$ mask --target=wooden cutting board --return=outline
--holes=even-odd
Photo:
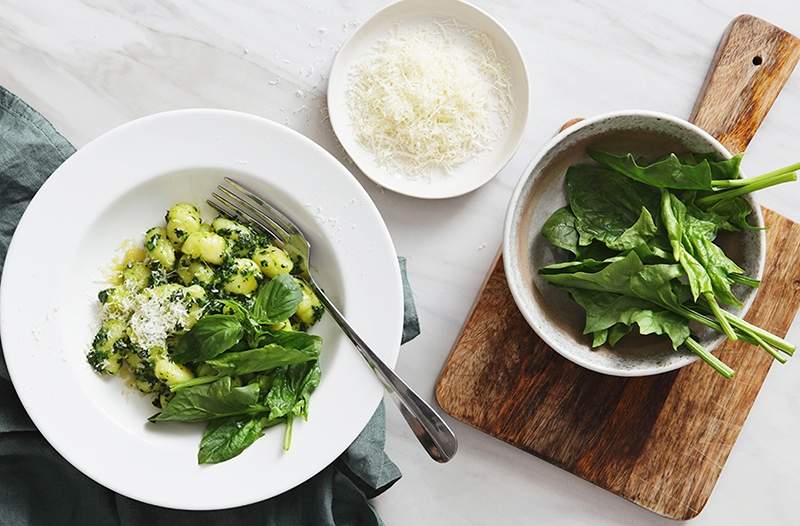
[[[734,379],[726,380],[701,362],[670,373],[642,378],[620,378],[595,373],[570,363],[551,349],[532,331],[516,307],[506,283],[502,262],[498,256],[437,382],[436,397],[441,407],[453,417],[541,458],[645,508],[675,520],[695,517],[705,505],[773,360],[767,354],[742,342],[724,345],[717,354],[738,372]],[[755,17],[745,15],[734,19],[723,37],[690,119],[713,134],[734,153],[744,151],[800,57],[800,40]],[[777,334],[785,335],[800,304],[800,225],[765,209],[768,238],[766,277],[746,319]],[[790,360],[784,367],[799,367]]]

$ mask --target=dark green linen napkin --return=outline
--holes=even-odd
[[[285,526],[314,525],[381,525],[380,519],[367,500],[385,491],[401,477],[400,471],[384,452],[385,436],[385,417],[383,403],[353,444],[331,465],[314,477],[293,490],[268,500],[236,509],[207,512],[190,512],[164,509],[126,498],[99,485],[72,467],[46,442],[33,425],[19,401],[8,377],[0,343],[0,524],[20,526],[31,525],[169,525],[244,524]],[[50,123],[24,102],[0,86],[0,273],[12,234],[25,208],[37,190],[55,169],[75,151],[72,145],[54,129]],[[404,343],[419,335],[419,325],[405,269],[405,260],[400,257],[405,297]]]

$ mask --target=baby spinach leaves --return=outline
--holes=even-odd
[[[575,256],[579,256],[578,245],[579,235],[575,225],[575,217],[569,207],[562,207],[554,212],[547,220],[542,227],[542,235],[555,246],[570,252]]]
[[[613,243],[643,216],[642,208],[648,209],[651,219],[655,216],[654,211],[658,212],[659,195],[658,190],[637,183],[619,174],[600,167],[589,165],[577,165],[569,168],[566,175],[566,189],[568,202],[575,219],[575,226],[579,236],[579,246],[586,246],[596,239],[607,245]]]
[[[669,337],[674,348],[683,347],[693,352],[727,378],[734,372],[691,337],[689,322],[695,322],[725,333],[731,341],[739,338],[761,347],[781,363],[794,352],[794,345],[723,310],[718,304],[742,305],[734,293],[734,284],[756,287],[760,282],[748,276],[714,241],[719,230],[739,231],[754,228],[747,222],[753,208],[741,195],[795,178],[799,163],[751,179],[741,179],[739,173],[741,156],[721,160],[714,154],[671,154],[651,162],[644,162],[631,154],[619,155],[590,150],[588,155],[602,166],[582,164],[569,167],[564,179],[568,206],[555,211],[543,226],[542,235],[555,246],[569,252],[572,260],[548,265],[538,270],[544,280],[565,289],[586,313],[585,334],[592,335],[592,347],[615,344],[636,326],[640,334],[661,334]]]
[[[589,149],[588,153],[590,157],[602,165],[639,182],[658,188],[682,189],[687,190],[711,190],[711,168],[708,161],[704,160],[697,164],[683,164],[676,154],[671,154],[663,159],[646,166],[640,166],[632,154],[620,156]]]

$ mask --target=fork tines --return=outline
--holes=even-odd
[[[284,214],[272,205],[240,183],[226,176],[223,184],[218,185],[216,190],[207,201],[209,205],[224,215],[238,220],[265,231],[282,244],[286,243],[293,235],[303,235],[298,227]]]

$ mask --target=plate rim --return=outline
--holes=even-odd
[[[9,263],[16,260],[20,236],[32,219],[29,211],[53,183],[76,162],[80,162],[84,151],[97,147],[98,143],[148,121],[204,115],[235,119],[247,119],[270,127],[302,143],[304,148],[310,148],[335,165],[351,179],[353,189],[363,199],[363,203],[378,220],[378,228],[383,235],[378,241],[391,251],[391,271],[394,293],[400,301],[399,311],[402,315],[404,296],[400,268],[395,246],[382,215],[372,199],[358,180],[342,163],[323,147],[301,133],[273,120],[246,112],[216,108],[196,107],[159,112],[147,115],[125,122],[106,131],[79,148],[48,177],[29,202],[16,227],[8,248],[0,281],[0,338],[7,341],[14,330],[8,315],[3,315],[11,301],[8,283],[11,279],[7,271]],[[280,491],[242,499],[228,498],[224,504],[211,506],[200,503],[194,506],[174,505],[167,499],[151,498],[140,491],[100,476],[96,473],[89,473],[76,457],[75,449],[63,448],[64,444],[47,424],[41,425],[46,414],[39,412],[25,390],[19,391],[15,387],[15,392],[37,430],[54,449],[73,467],[89,478],[112,491],[141,502],[173,509],[202,511],[228,509],[264,501],[291,490],[320,473],[341,455],[359,435],[383,399],[383,389],[377,390],[378,396],[364,404],[370,407],[365,420],[354,428],[353,436],[336,449],[337,453],[321,465],[310,470],[307,476]],[[403,319],[400,315],[396,321],[397,343],[387,353],[385,361],[393,370],[399,358]],[[16,360],[5,360],[11,382],[15,385]],[[4,345],[3,354],[6,358],[9,354],[8,346]],[[144,182],[159,175],[150,175]],[[345,345],[350,346],[349,341],[344,339]]]

